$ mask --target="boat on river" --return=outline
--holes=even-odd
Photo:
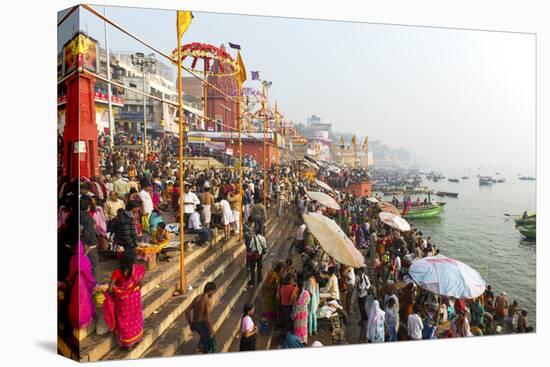
[[[536,239],[536,226],[532,225],[533,226],[522,226],[518,227],[518,230],[525,238],[530,239]]]
[[[535,177],[527,176],[522,176],[518,178],[520,179],[519,180],[533,181],[537,179]]]
[[[445,196],[453,197],[456,198],[458,197],[458,193],[448,192],[444,192]]]
[[[404,218],[408,219],[431,218],[439,216],[443,209],[443,206],[436,204],[434,205],[426,205],[414,207],[409,210],[404,214]]]
[[[490,176],[480,176],[479,179],[479,185],[492,185],[494,182],[493,178]]]
[[[523,216],[516,216],[514,219],[517,226],[532,225],[536,224],[536,213],[535,213],[528,215],[528,217],[527,218],[523,218]]]
[[[459,182],[459,179],[457,178],[448,178],[449,183],[450,182],[457,183]]]

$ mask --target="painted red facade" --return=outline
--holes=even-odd
[[[229,76],[220,76],[212,75],[207,77],[210,83],[227,95],[234,96],[235,102],[228,100],[226,96],[216,89],[211,87],[207,87],[206,99],[207,101],[207,117],[213,121],[207,121],[205,124],[207,131],[221,131],[226,132],[237,131],[237,115],[238,103],[236,103],[238,92],[237,94],[238,83],[235,75]],[[218,62],[213,63],[211,70],[212,73],[221,73]],[[223,73],[230,73],[234,71],[233,67],[229,65],[224,65]],[[221,125],[216,127],[216,121],[220,121]],[[224,49],[223,44],[220,48]]]
[[[355,182],[357,183],[353,183],[349,184],[348,188],[348,192],[351,193],[356,196],[366,196],[371,197],[372,192],[371,183],[369,182]]]
[[[84,177],[91,178],[99,174],[98,155],[98,137],[96,121],[95,106],[94,78],[85,74],[77,73],[66,80],[67,91],[66,116],[64,131],[64,147],[63,174],[72,178]]]

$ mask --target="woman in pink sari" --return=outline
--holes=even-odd
[[[294,333],[298,338],[304,345],[307,343],[308,333],[308,313],[309,305],[311,301],[311,295],[309,291],[304,288],[304,281],[301,275],[297,280],[298,285],[300,290],[300,293],[293,308],[291,317],[293,321],[294,327]]]
[[[115,333],[120,346],[126,348],[130,348],[141,341],[143,334],[143,319],[141,293],[141,283],[144,277],[145,269],[143,265],[135,264],[132,258],[122,257],[120,269],[115,269],[112,275],[111,282],[108,289],[105,293],[105,300],[103,306],[105,320],[110,330]]]
[[[95,308],[92,295],[92,291],[96,284],[96,281],[92,274],[92,266],[90,260],[85,254],[84,246],[80,240],[77,246],[77,250],[70,260],[69,274],[66,279],[70,291],[69,310],[69,319],[74,327],[80,329],[87,327],[92,321],[95,314]]]

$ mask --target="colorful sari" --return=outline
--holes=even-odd
[[[92,266],[90,260],[85,254],[84,246],[80,240],[77,246],[77,253],[72,256],[70,260],[69,274],[66,279],[70,289],[69,312],[69,319],[74,327],[79,329],[87,327],[92,321],[95,314],[95,307],[92,295],[92,291],[96,284],[96,281],[92,273]]]
[[[311,294],[307,289],[303,289],[298,298],[293,308],[291,317],[293,321],[294,325],[294,333],[304,345],[307,343],[308,333],[308,311],[309,305],[311,301]]]
[[[112,279],[114,282],[112,289],[112,294],[106,291],[103,307],[105,320],[110,330],[115,333],[120,346],[128,348],[141,341],[143,334],[143,319],[141,297],[141,290],[140,286],[145,274],[145,270],[144,265],[134,264],[130,276],[127,280],[118,268],[113,272]]]
[[[262,317],[269,319],[276,319],[277,301],[277,294],[279,286],[279,277],[275,271],[270,271],[266,278],[262,291],[263,299],[263,308]]]

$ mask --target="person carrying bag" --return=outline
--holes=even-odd
[[[265,237],[259,234],[255,234],[252,238],[250,242],[250,247],[247,253],[247,263],[250,273],[250,278],[249,285],[253,286],[255,282],[256,284],[260,284],[262,277],[262,267],[263,255],[265,255],[267,251],[267,245]]]

